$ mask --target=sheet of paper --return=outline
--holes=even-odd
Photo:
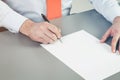
[[[56,57],[73,70],[81,76],[86,80],[102,80],[120,71],[120,56],[112,53],[111,51],[111,47],[109,45],[105,44],[101,44],[98,39],[87,32],[83,30],[76,32],[66,36],[62,38],[62,43],[59,41],[58,41],[53,44],[46,45],[42,44],[41,46],[42,46],[47,50],[53,55]]]

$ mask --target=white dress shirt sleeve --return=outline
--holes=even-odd
[[[120,16],[120,7],[117,1],[118,0],[90,0],[96,10],[104,16],[108,21],[113,22],[114,18],[118,16]]]
[[[24,22],[27,18],[19,14],[13,10],[6,4],[2,1],[0,0],[0,26],[2,26],[6,28],[10,31],[14,33],[18,33],[20,28]]]

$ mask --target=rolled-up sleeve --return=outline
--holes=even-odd
[[[113,22],[114,18],[118,16],[120,16],[120,7],[117,1],[118,0],[90,0],[96,10],[104,16],[108,21]]]
[[[19,14],[13,10],[6,4],[2,1],[0,0],[0,26],[2,26],[6,28],[10,31],[14,33],[18,33],[20,28],[24,22],[26,19],[27,21],[27,18]]]

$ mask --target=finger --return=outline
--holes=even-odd
[[[113,36],[113,37],[111,45],[112,47],[112,52],[115,53],[116,51],[116,46],[119,39],[119,35],[117,35]]]
[[[58,29],[61,34],[61,29],[60,28]]]
[[[58,27],[59,32],[61,33],[61,31],[62,27]]]
[[[106,41],[106,40],[110,35],[110,29],[108,29],[108,30],[104,35],[100,41],[101,43],[102,41],[102,43]]]
[[[119,42],[119,50],[118,48],[119,51],[119,55],[120,53],[120,39]]]
[[[55,34],[48,30],[47,30],[43,33],[46,35],[50,38],[55,41],[57,40],[57,36]]]
[[[48,44],[48,42],[41,38],[38,38],[36,41],[44,44]]]
[[[54,25],[50,25],[49,27],[48,25],[48,29],[52,32],[58,37],[56,38],[61,38],[61,33],[59,29],[55,26]]]
[[[48,43],[53,43],[54,41],[46,35],[45,34],[41,34],[40,37],[43,39]]]
[[[38,42],[45,44],[48,44],[48,42],[43,39],[39,37],[34,37],[36,36],[30,38],[33,39],[31,40]]]

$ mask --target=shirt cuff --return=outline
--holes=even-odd
[[[20,28],[24,22],[25,20],[26,22],[27,18],[23,16],[12,10],[11,9],[2,21],[1,23],[2,25],[3,26],[9,30],[9,31],[14,33],[18,33]]]
[[[112,23],[113,23],[113,22],[115,18],[115,17],[120,16],[120,7],[119,6],[117,7],[108,8],[105,12],[104,10],[104,17],[106,17],[106,19]]]

